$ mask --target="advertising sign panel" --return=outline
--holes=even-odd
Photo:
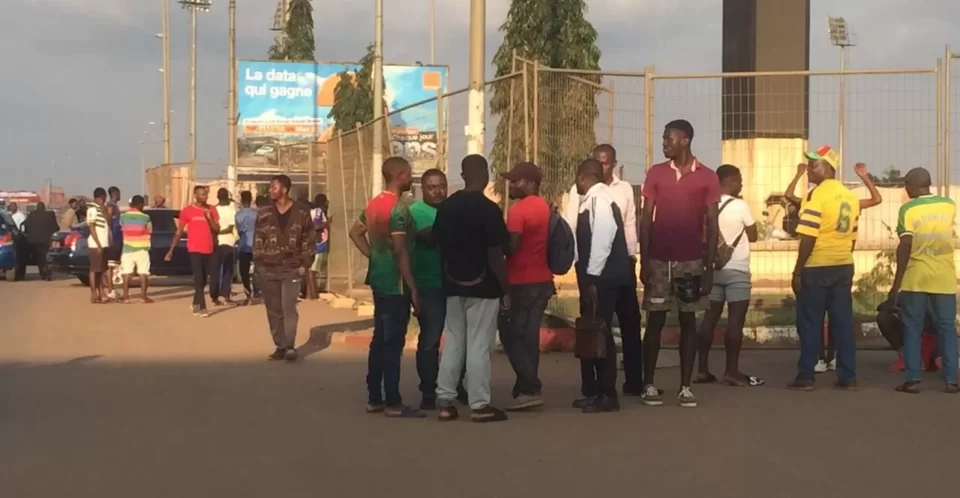
[[[334,102],[334,92],[343,71],[352,72],[358,69],[356,64],[268,61],[238,61],[238,136],[241,167],[270,161],[282,145],[308,141],[314,136],[320,142],[326,142],[334,133],[334,123],[329,114]],[[438,146],[437,102],[433,101],[389,115],[392,154],[405,156],[421,171],[435,162]],[[384,65],[384,98],[390,112],[436,96],[438,91],[446,91],[448,71],[444,66]]]

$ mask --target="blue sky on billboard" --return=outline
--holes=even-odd
[[[128,192],[140,185],[140,150],[147,165],[162,161],[161,99],[160,46],[160,2],[141,0],[9,0],[4,11],[15,13],[0,31],[0,52],[6,67],[17,69],[5,77],[0,99],[0,149],[4,150],[1,188],[37,189],[48,176],[74,194],[114,182]],[[637,72],[650,63],[661,73],[719,72],[722,0],[588,0],[588,18],[598,30],[603,69]],[[933,67],[949,42],[960,51],[960,32],[954,28],[960,16],[960,2],[953,0],[811,0],[811,70],[836,69],[839,56],[826,35],[826,17],[844,15],[858,35],[859,45],[851,50],[848,67],[857,69]],[[861,76],[849,82],[852,110],[848,125],[848,162],[863,159],[876,169],[910,161],[929,163],[935,150],[930,134],[934,87],[920,75],[869,79]],[[215,0],[210,12],[200,14],[198,49],[198,145],[200,162],[224,165],[227,148],[227,0]],[[373,2],[314,1],[318,60],[359,60],[373,37]],[[654,127],[661,126],[668,117],[688,117],[698,128],[697,146],[712,150],[716,116],[711,99],[717,92],[708,82],[659,82]],[[427,0],[385,3],[385,61],[398,63],[429,62]],[[187,160],[189,103],[187,14],[171,1],[172,131],[174,161]],[[436,63],[450,67],[448,90],[466,86],[469,1],[437,0]],[[275,1],[238,2],[238,59],[264,59],[274,33],[270,31]],[[642,153],[637,147],[642,132],[633,121],[640,92],[618,81],[615,141],[631,164]],[[811,84],[811,125],[812,141],[825,141],[835,134],[835,117],[831,115],[834,81],[825,77]],[[499,31],[510,0],[487,0],[487,61],[502,41]],[[455,98],[449,109],[451,154],[462,147],[467,99]],[[953,61],[954,123],[960,123],[960,62]],[[952,137],[953,158],[960,157],[960,134]],[[637,179],[636,165],[629,164],[628,178]],[[696,98],[686,98],[683,92],[700,92]],[[208,166],[210,175],[220,173],[216,166]],[[52,66],[60,77],[49,77]]]

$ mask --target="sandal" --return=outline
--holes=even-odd
[[[381,403],[368,403],[365,408],[366,413],[371,414],[382,413],[385,409],[385,405]]]
[[[425,418],[426,414],[415,409],[404,405],[399,405],[401,406],[388,408],[384,410],[384,416],[388,418],[408,418],[412,419],[421,418]]]
[[[471,415],[471,421],[478,423],[499,422],[509,420],[507,415],[504,411],[488,405],[484,407],[473,411]]]
[[[142,298],[141,300],[143,304],[152,304],[155,302],[150,298]]]
[[[442,422],[447,422],[455,420],[459,418],[459,414],[456,406],[452,405],[448,405],[441,408],[438,415],[438,420]]]
[[[696,384],[709,384],[714,383],[718,381],[717,377],[712,374],[713,373],[709,373],[703,374],[698,374],[694,382]]]
[[[908,381],[899,385],[894,389],[898,392],[913,394],[917,394],[921,392],[920,387],[920,381]]]
[[[724,376],[724,381],[728,386],[737,387],[757,387],[765,385],[765,381],[761,378],[754,376],[746,376],[746,380],[742,381],[733,377],[728,376]]]

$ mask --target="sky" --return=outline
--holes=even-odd
[[[140,189],[142,165],[162,162],[161,83],[160,0],[7,0],[0,24],[0,55],[7,68],[0,90],[0,150],[4,150],[1,189],[38,189],[47,178],[74,194],[110,184],[129,192]],[[602,69],[635,72],[653,63],[658,73],[719,72],[722,0],[587,0],[587,16],[599,33]],[[826,16],[844,15],[857,35],[859,45],[851,50],[847,66],[853,69],[932,68],[949,42],[960,50],[960,3],[952,0],[813,0],[811,18],[811,70],[836,69],[839,59],[826,34]],[[849,156],[861,155],[872,164],[933,160],[936,148],[927,136],[935,136],[935,85],[928,75],[851,78],[848,84],[852,115],[848,118]],[[212,11],[200,14],[198,48],[198,154],[203,176],[217,176],[225,163],[227,147],[228,21],[226,0],[214,0]],[[314,0],[317,60],[357,60],[374,34],[373,1]],[[384,52],[387,63],[429,62],[428,0],[384,1]],[[172,137],[174,161],[187,161],[189,113],[188,14],[172,2],[170,14],[171,26]],[[451,90],[467,85],[469,2],[465,0],[436,0],[436,63],[450,65]],[[263,59],[272,40],[272,22],[275,3],[271,0],[237,0],[237,56],[241,59]],[[707,112],[691,108],[717,97],[720,85],[699,81],[658,81],[655,126],[686,112],[694,123]],[[831,136],[833,79],[811,82],[811,140]],[[502,41],[498,31],[509,6],[509,0],[487,0],[487,61]],[[643,154],[638,150],[625,153],[630,177],[639,180],[643,173],[635,167]],[[630,149],[641,139],[628,137],[630,127],[624,124],[613,137]],[[953,77],[954,111],[960,108],[960,77]],[[960,163],[960,135],[953,135],[953,162]],[[630,93],[615,105],[621,114],[630,112]],[[707,157],[715,147],[708,133],[704,146]],[[954,75],[960,76],[960,61],[954,60]],[[960,112],[953,120],[960,129]],[[451,136],[451,153],[457,139]]]

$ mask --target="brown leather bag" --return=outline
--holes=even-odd
[[[585,313],[575,321],[575,356],[579,359],[584,360],[605,359],[607,355],[606,326],[603,320],[596,316],[596,312],[585,305]]]

